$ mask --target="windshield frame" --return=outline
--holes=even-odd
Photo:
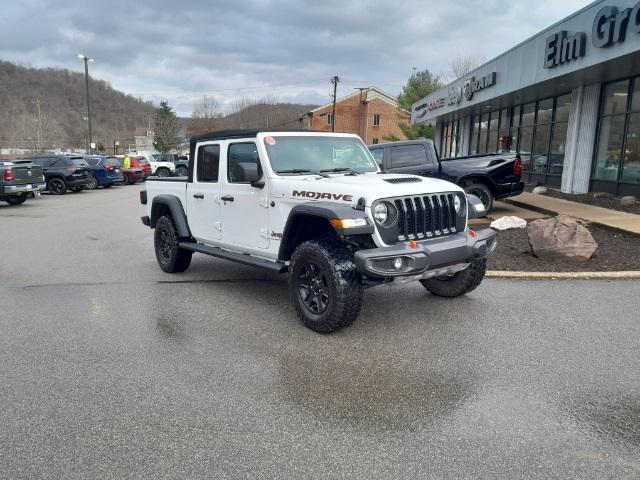
[[[270,154],[269,149],[270,146],[265,141],[268,137],[293,139],[300,138],[310,139],[309,138],[347,140],[354,142],[360,150],[363,155],[369,160],[370,164],[368,168],[357,168],[353,166],[344,165],[333,163],[332,168],[348,168],[359,173],[378,173],[380,170],[378,165],[371,153],[360,137],[353,134],[315,132],[302,131],[298,132],[262,132],[258,134],[256,139],[260,150],[265,154],[268,165],[273,175],[280,178],[295,176],[318,176],[318,172],[311,168],[309,172],[291,173],[278,173],[277,170],[290,170],[282,166],[274,165],[274,160]],[[329,175],[352,175],[352,172],[347,170],[336,172],[328,171],[322,172]],[[299,165],[295,168],[302,170],[309,170],[304,166]],[[328,164],[323,167],[329,167]]]

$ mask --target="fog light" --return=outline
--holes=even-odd
[[[399,271],[402,269],[403,263],[402,258],[396,258],[394,262],[394,266],[395,270]]]

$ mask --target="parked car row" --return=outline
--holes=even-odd
[[[89,155],[85,156],[68,156],[43,154],[10,161],[0,162],[0,200],[13,205],[18,205],[41,192],[46,191],[54,195],[61,195],[69,192],[79,192],[83,190],[94,190],[100,187],[109,188],[115,185],[126,185],[141,182],[153,174],[154,170],[150,162],[143,156],[130,156],[130,165],[125,169],[123,165],[123,158],[112,156]]]

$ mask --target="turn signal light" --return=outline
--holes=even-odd
[[[358,218],[356,219],[331,219],[330,221],[333,226],[339,228],[347,229],[348,228],[362,227],[367,225],[366,219],[362,218]]]
[[[477,232],[475,230],[471,229],[468,230],[469,236],[470,236],[474,239],[476,239],[478,236]]]

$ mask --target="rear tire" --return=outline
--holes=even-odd
[[[62,195],[66,193],[67,187],[66,182],[60,178],[53,178],[48,181],[47,185],[47,189],[51,194],[56,195]]]
[[[186,167],[182,166],[176,168],[176,176],[181,176],[185,177],[188,176],[188,170]]]
[[[476,182],[468,184],[464,188],[465,192],[471,194],[476,195],[482,202],[484,206],[487,213],[491,210],[494,201],[494,197],[492,193],[488,187],[483,183]]]
[[[162,270],[168,273],[174,273],[183,272],[188,269],[191,261],[193,252],[182,249],[178,247],[178,235],[177,230],[170,216],[164,215],[157,220],[154,235],[154,243],[156,258]]]
[[[170,171],[166,168],[158,168],[156,172],[156,175],[160,177],[166,177],[170,176]]]
[[[90,190],[94,190],[98,188],[99,185],[98,182],[97,178],[93,177],[92,178],[91,183],[87,185],[87,187],[86,188]]]
[[[419,281],[430,293],[437,296],[451,298],[463,295],[473,290],[479,286],[485,276],[486,266],[486,258],[480,259],[473,259],[469,267],[449,277],[436,277]]]
[[[127,175],[123,175],[123,180],[122,185],[128,185],[129,183],[129,177],[128,179]]]
[[[291,258],[289,269],[289,288],[297,314],[306,327],[320,333],[331,333],[349,325],[357,318],[362,304],[363,290],[359,275],[353,259],[353,253],[342,243],[336,239],[305,241],[297,247]]]
[[[5,198],[5,200],[8,204],[13,205],[20,205],[24,203],[26,201],[27,197],[26,195],[18,195],[16,196],[10,196]]]
[[[83,189],[84,191],[84,187],[73,187],[72,191],[75,193],[78,193],[82,191]]]

